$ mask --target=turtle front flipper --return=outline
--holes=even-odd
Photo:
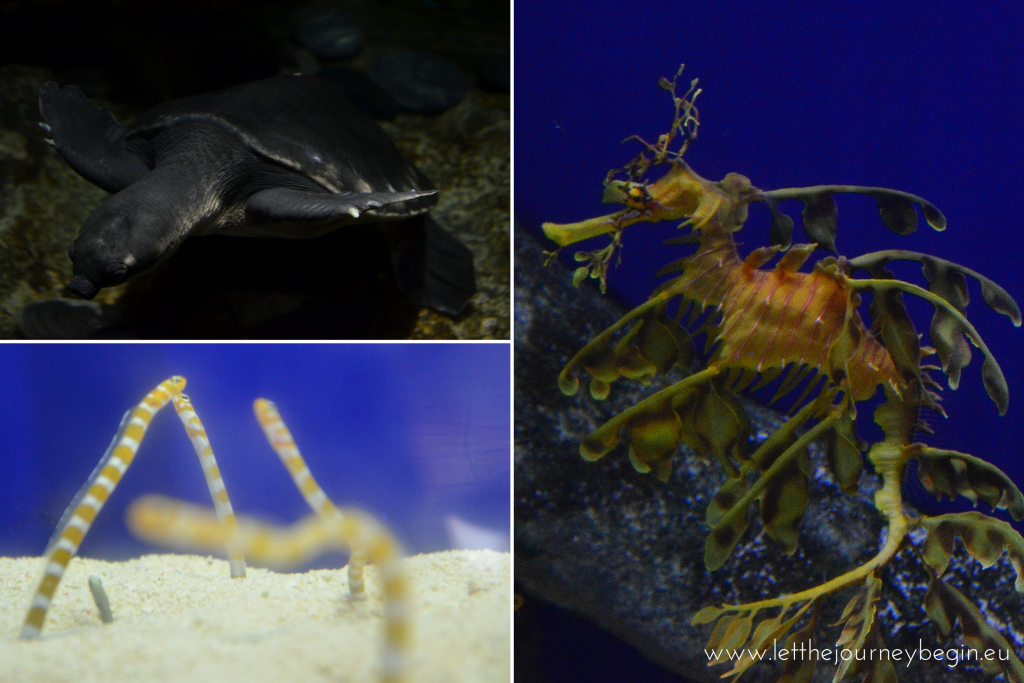
[[[245,216],[247,222],[257,226],[271,228],[283,224],[294,227],[294,237],[312,236],[303,234],[303,225],[308,225],[313,233],[320,233],[323,225],[351,223],[356,221],[369,222],[391,216],[380,215],[376,210],[398,203],[424,203],[424,212],[436,202],[436,190],[420,191],[345,193],[331,194],[276,187],[255,193],[245,202]],[[416,214],[406,212],[400,217],[407,217]]]
[[[79,175],[107,192],[116,193],[139,180],[150,171],[140,156],[129,149],[126,130],[109,112],[91,104],[79,88],[70,85],[62,89],[52,81],[44,84],[39,90],[39,108],[44,121],[40,125],[48,135],[47,140]]]
[[[399,288],[414,304],[426,306],[449,315],[459,315],[476,289],[472,254],[468,248],[441,228],[429,215],[418,216],[413,212],[411,220],[400,221],[383,219],[399,217],[393,214],[382,214],[378,209],[405,203],[405,207],[424,204],[423,212],[436,202],[436,191],[417,191],[327,194],[277,187],[254,193],[245,204],[245,218],[247,223],[266,234],[297,238],[317,236],[347,223],[379,221],[392,249],[392,261]]]

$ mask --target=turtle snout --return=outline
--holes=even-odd
[[[91,299],[95,296],[99,289],[96,285],[82,275],[74,275],[68,283],[68,288],[80,296],[86,299]]]

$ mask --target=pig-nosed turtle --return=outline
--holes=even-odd
[[[161,104],[143,113],[125,128],[107,111],[91,105],[79,88],[47,82],[39,91],[40,109],[49,141],[73,169],[90,182],[113,194],[87,218],[68,253],[74,265],[69,288],[85,299],[168,258],[189,236],[213,234],[312,238],[353,223],[403,219],[426,213],[437,203],[436,189],[399,151],[381,128],[351,103],[336,84],[313,76],[280,76]],[[396,246],[394,260],[399,284],[413,301],[453,315],[460,312],[475,289],[471,252],[430,220],[419,220]]]

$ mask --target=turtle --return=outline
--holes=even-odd
[[[472,255],[468,248],[424,215],[438,202],[437,189],[402,154],[379,125],[355,106],[335,82],[313,76],[286,75],[234,86],[221,91],[182,98],[156,105],[124,127],[108,111],[92,105],[79,88],[46,82],[38,92],[46,140],[80,176],[111,194],[86,220],[68,251],[74,270],[67,288],[84,299],[92,299],[100,289],[120,283],[166,260],[188,237],[211,234],[309,239],[357,223],[413,219],[405,229],[387,231],[399,288],[414,302],[454,316],[460,313],[475,290]]]

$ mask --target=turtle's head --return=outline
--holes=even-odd
[[[175,231],[168,226],[169,220],[159,212],[140,207],[122,192],[109,198],[84,222],[77,238],[68,250],[68,254],[73,263],[73,276],[68,284],[69,289],[87,299],[92,299],[100,289],[120,284],[135,275],[152,267],[174,250],[165,237]]]

